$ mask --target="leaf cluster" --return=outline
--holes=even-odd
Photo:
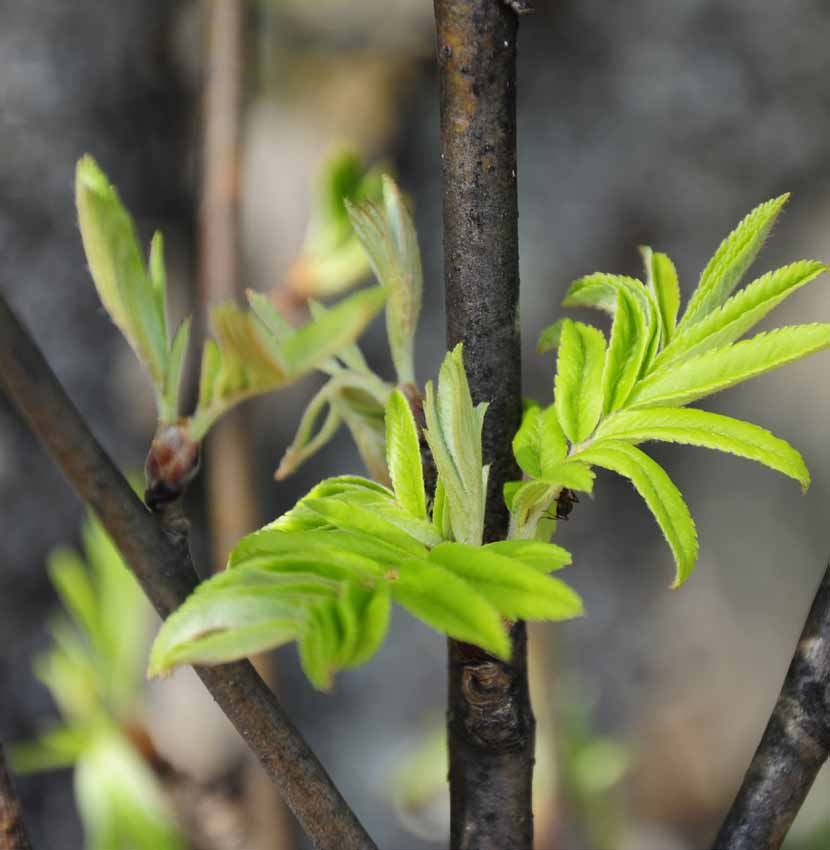
[[[704,270],[682,316],[678,319],[680,292],[676,270],[668,256],[643,247],[644,281],[600,272],[576,280],[567,291],[564,306],[596,307],[612,316],[609,340],[598,328],[564,318],[545,329],[537,344],[540,351],[558,347],[553,404],[544,409],[530,405],[513,445],[517,461],[531,480],[509,484],[505,492],[516,538],[548,537],[553,527],[543,519],[563,488],[590,492],[594,466],[609,469],[629,479],[643,497],[670,545],[677,567],[675,587],[687,579],[699,552],[695,527],[682,496],[665,471],[636,445],[653,440],[705,446],[757,461],[798,481],[806,491],[810,479],[805,463],[794,447],[757,425],[699,409],[684,409],[688,404],[830,346],[830,325],[816,323],[783,328],[741,339],[780,302],[827,270],[821,261],[800,261],[767,273],[735,292],[787,200],[786,194],[758,206],[725,238]]]
[[[358,477],[341,476],[321,482],[283,516],[241,541],[230,556],[227,570],[204,583],[163,625],[151,651],[149,673],[158,676],[181,664],[217,664],[296,640],[305,674],[317,688],[329,688],[333,672],[363,664],[377,651],[387,632],[392,601],[433,628],[452,637],[478,645],[502,659],[511,656],[505,619],[561,620],[579,615],[583,605],[574,590],[546,573],[571,563],[568,552],[550,543],[510,540],[481,546],[484,469],[481,462],[480,433],[485,408],[472,405],[459,347],[448,355],[441,370],[437,393],[428,384],[425,412],[442,491],[428,510],[416,422],[406,398],[398,389],[391,392],[385,409],[386,457],[392,488]]]

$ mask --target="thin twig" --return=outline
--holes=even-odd
[[[441,95],[444,243],[448,343],[451,347],[463,340],[465,364],[474,401],[491,403],[484,421],[483,444],[485,463],[490,463],[485,539],[501,539],[507,531],[508,517],[502,494],[504,482],[520,478],[510,447],[521,415],[521,353],[517,319],[519,293],[516,158],[516,110],[515,103],[517,16],[509,5],[491,0],[435,0]],[[528,692],[525,624],[516,622],[511,630],[513,653],[510,663],[504,664],[476,647],[449,641],[449,701],[448,724],[450,763],[451,847],[490,850],[530,848],[533,834],[531,799],[535,725]]]
[[[830,566],[828,566],[815,597],[776,704],[742,784],[713,845],[716,850],[777,850],[781,845],[819,770],[830,754]]]
[[[22,807],[8,773],[2,744],[0,744],[0,850],[32,850],[25,828]]]
[[[193,591],[198,581],[184,537],[172,538],[146,509],[100,445],[60,384],[39,350],[0,295],[0,383],[81,498],[92,507],[124,556],[159,614],[165,618]],[[205,685],[277,786],[285,800],[316,847],[328,850],[372,850],[376,847],[315,756],[267,686],[247,661],[215,667],[195,668]]]

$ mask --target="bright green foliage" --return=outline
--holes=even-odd
[[[695,526],[680,492],[662,468],[653,460],[631,444],[615,440],[599,440],[579,453],[583,462],[614,471],[623,476],[630,479],[656,518],[673,552],[677,566],[677,573],[673,587],[679,586],[689,577],[696,560],[698,548]]]
[[[756,257],[789,196],[785,194],[760,205],[747,215],[721,244],[703,272],[680,323],[680,331],[699,321],[724,302],[739,283],[742,277]]]
[[[473,545],[480,545],[483,534],[488,468],[483,466],[481,444],[482,425],[488,404],[473,405],[463,363],[462,347],[460,343],[446,357],[439,372],[439,385],[436,393],[431,382],[427,383],[424,410],[427,427],[424,434],[433,456],[440,480],[445,492],[450,525],[454,539]]]
[[[387,330],[392,358],[400,383],[413,383],[415,379],[414,368],[414,337],[421,308],[423,282],[420,253],[415,228],[403,197],[391,177],[383,176],[382,205],[367,201],[357,205],[345,202],[354,229],[367,254],[376,278],[388,290],[387,319]]]
[[[128,739],[122,724],[133,723],[139,706],[150,606],[109,538],[96,521],[90,518],[83,527],[86,561],[71,549],[59,548],[49,556],[49,573],[67,613],[54,617],[49,624],[53,645],[35,661],[35,674],[48,687],[62,715],[63,724],[47,728],[35,742],[14,745],[10,750],[15,769],[26,772],[74,765],[76,795],[86,834],[88,850],[182,850],[183,843],[173,824],[154,774]]]
[[[568,320],[559,320],[541,333],[539,351],[559,347],[554,403],[546,408],[530,407],[513,444],[516,460],[531,480],[507,484],[504,495],[511,512],[511,539],[521,540],[547,539],[554,527],[547,517],[564,488],[590,490],[590,481],[572,473],[598,465],[630,478],[656,517],[678,564],[674,587],[685,581],[693,568],[698,548],[694,526],[681,496],[664,471],[633,444],[656,440],[706,446],[757,461],[797,480],[805,490],[811,480],[803,460],[796,450],[761,427],[704,411],[680,409],[685,405],[830,346],[830,324],[813,324],[782,328],[737,341],[789,295],[827,270],[819,261],[800,261],[766,274],[732,295],[760,248],[788,196],[759,205],[724,241],[708,265],[680,323],[676,324],[679,302],[678,276],[668,256],[642,248],[647,281],[599,273],[578,279],[568,290],[564,305],[596,307],[612,316],[611,334],[601,373],[596,362],[602,355],[602,336]],[[545,455],[558,461],[556,475],[542,466]]]
[[[203,354],[199,401],[188,428],[193,439],[200,440],[215,421],[229,409],[249,397],[283,387],[322,365],[342,348],[351,344],[381,307],[385,298],[384,290],[378,287],[351,294],[333,308],[322,313],[301,328],[295,329],[287,325],[263,295],[249,293],[252,310],[244,310],[233,302],[224,302],[211,308],[211,319],[218,346],[207,345]]]
[[[653,252],[651,248],[643,245],[640,249],[644,264],[646,275],[646,285],[655,297],[659,310],[662,335],[666,344],[674,334],[680,300],[680,295],[678,277],[674,264],[666,254]]]
[[[186,347],[189,325],[180,328],[172,345],[169,338],[166,304],[166,282],[161,235],[156,233],[151,245],[149,271],[146,265],[137,241],[134,223],[115,190],[92,157],[88,155],[79,160],[76,171],[76,201],[82,238],[91,274],[102,303],[151,376],[155,388],[159,419],[163,422],[174,422],[178,415],[178,397],[183,351]]]
[[[382,192],[381,171],[376,167],[366,171],[361,159],[354,151],[343,149],[334,152],[323,164],[312,200],[312,206],[308,229],[300,255],[289,273],[289,285],[303,297],[328,298],[342,293],[364,278],[370,272],[367,259],[351,225],[346,208],[346,202],[359,203],[379,200]]]
[[[603,410],[603,391],[604,385],[603,370],[606,359],[605,339],[600,331],[583,323],[566,320],[562,327],[558,356],[555,386],[555,412],[566,436],[573,443],[581,442],[593,432]]]
[[[403,393],[391,391],[386,406],[386,460],[394,490],[360,477],[344,476],[322,481],[288,512],[259,531],[242,539],[230,556],[229,569],[207,581],[164,623],[151,650],[149,674],[163,675],[182,663],[219,664],[296,640],[304,672],[317,688],[329,688],[334,672],[366,662],[381,645],[388,626],[391,600],[442,633],[480,646],[502,659],[510,657],[510,642],[504,619],[564,620],[582,614],[582,601],[569,587],[545,574],[570,564],[570,554],[556,545],[519,539],[481,547],[486,469],[481,462],[481,430],[485,408],[472,406],[460,346],[444,359],[437,394],[428,385],[425,412],[441,482],[429,516],[416,423]],[[593,477],[585,463],[571,462],[558,464],[585,480]]]

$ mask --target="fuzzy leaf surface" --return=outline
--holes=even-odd
[[[694,409],[656,407],[623,411],[611,417],[598,429],[597,439],[612,439],[638,443],[652,440],[700,446],[727,452],[761,463],[798,481],[805,492],[810,482],[810,476],[802,457],[793,447],[760,426],[715,413]]]
[[[558,355],[554,397],[557,416],[565,435],[573,443],[581,442],[591,434],[599,421],[603,406],[603,371],[606,356],[605,339],[601,331],[583,323],[566,320],[562,326]]]
[[[426,500],[417,427],[409,405],[405,397],[398,389],[390,394],[386,409],[386,429],[387,463],[397,499],[403,508],[417,518],[426,520]]]

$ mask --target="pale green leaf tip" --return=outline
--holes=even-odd
[[[101,195],[105,194],[111,191],[112,187],[107,178],[93,157],[89,154],[85,154],[78,161],[76,169],[76,186],[79,191],[82,188],[87,189]]]

